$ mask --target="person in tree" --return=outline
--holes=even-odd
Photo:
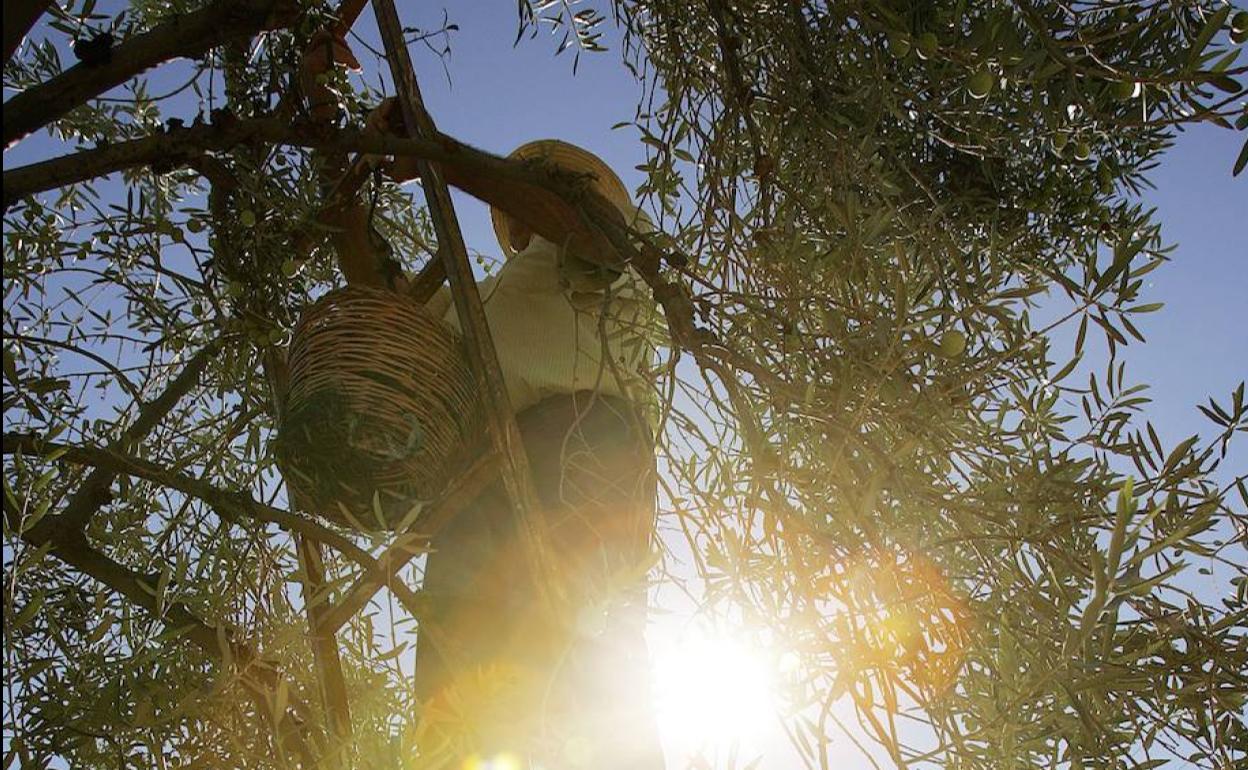
[[[648,290],[630,268],[602,268],[571,231],[560,242],[538,235],[528,223],[496,206],[490,211],[505,263],[479,286],[509,396],[525,445],[559,582],[570,601],[553,623],[541,612],[515,514],[501,483],[494,483],[437,535],[427,562],[422,590],[431,610],[421,621],[414,687],[422,705],[421,752],[462,758],[513,754],[551,768],[662,768],[663,759],[650,706],[645,638],[646,577],[654,544],[656,480],[653,441],[655,410],[644,375],[651,363],[651,333],[658,316]],[[635,230],[652,228],[618,176],[594,154],[563,141],[547,139],[523,144],[509,157],[549,165],[567,173],[588,175],[592,185]],[[358,211],[340,217],[334,242],[343,264],[385,264],[388,258]],[[325,55],[308,58],[313,103],[318,66],[354,63],[344,41],[320,39]],[[428,311],[459,327],[449,290],[444,286],[427,305]],[[415,160],[402,157],[386,164],[388,175],[401,182],[417,177]],[[390,100],[369,116],[372,127],[390,127],[398,111]],[[470,190],[487,188],[492,181],[446,171],[448,180]],[[407,284],[399,275],[388,285],[402,291]]]

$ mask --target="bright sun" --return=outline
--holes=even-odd
[[[655,694],[659,726],[668,743],[687,750],[715,753],[747,747],[765,734],[776,714],[776,671],[771,656],[741,639],[690,630],[677,639],[654,650]]]

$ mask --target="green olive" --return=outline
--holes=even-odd
[[[1112,172],[1105,166],[1101,166],[1098,170],[1097,181],[1099,191],[1104,194],[1110,194],[1114,189],[1114,180]]]
[[[948,358],[956,358],[962,355],[966,349],[967,345],[967,338],[962,332],[955,330],[951,330],[942,335],[939,345],[940,351],[942,355]]]
[[[972,75],[968,80],[967,85],[969,91],[972,96],[977,99],[983,99],[991,92],[994,79],[991,73],[987,70],[980,70]]]
[[[935,34],[931,32],[925,32],[918,37],[917,42],[917,48],[920,57],[926,60],[931,58],[935,55],[938,46],[938,42]]]
[[[894,55],[899,59],[903,59],[907,57],[913,47],[908,36],[900,32],[892,31],[888,33],[888,41],[890,49]]]

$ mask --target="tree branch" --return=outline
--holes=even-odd
[[[358,578],[338,604],[324,611],[319,620],[318,635],[329,635],[334,633],[364,607],[376,592],[384,586],[395,592],[397,586],[407,587],[402,582],[392,580],[398,571],[414,557],[424,551],[424,544],[433,538],[462,508],[473,500],[498,473],[498,457],[491,454],[479,460],[457,479],[447,486],[447,490],[440,499],[420,515],[410,528],[397,536],[387,550],[376,560],[375,565]],[[403,602],[409,612],[418,617],[421,613],[420,602]]]
[[[592,203],[599,196],[589,186],[585,175],[573,174],[532,161],[508,159],[471,147],[441,133],[429,138],[407,138],[372,130],[328,127],[294,123],[270,116],[188,128],[73,153],[3,171],[3,202],[6,209],[21,197],[144,165],[166,170],[182,165],[194,165],[206,152],[219,151],[254,142],[299,146],[317,150],[422,159],[438,163],[448,183],[527,222],[538,234],[555,242],[565,242],[569,234],[611,266],[619,267],[618,256],[610,243],[588,225],[578,209],[580,205],[598,205],[608,218],[622,219],[609,202]]]
[[[253,647],[239,640],[239,633],[225,625],[216,626],[206,622],[181,603],[160,603],[155,593],[156,577],[142,574],[111,559],[105,554],[91,546],[82,531],[58,529],[46,520],[25,531],[20,528],[20,512],[15,509],[16,504],[6,494],[3,498],[4,514],[12,531],[20,533],[21,539],[35,547],[49,547],[50,554],[156,616],[169,629],[179,629],[208,656],[222,663],[234,662],[242,685],[253,695],[259,712],[270,714],[281,676],[276,665],[263,659]],[[305,736],[305,721],[287,711],[279,716],[275,728],[280,742],[299,755],[307,768],[317,766],[316,758]],[[307,707],[292,696],[290,700],[294,712],[307,714]],[[5,436],[5,452],[9,453],[9,437]]]
[[[238,122],[225,128],[207,126],[92,150],[21,167],[5,173],[4,205],[19,196],[124,168],[195,155],[196,151],[224,148],[240,142],[259,141],[305,147],[428,160],[438,164],[448,183],[523,220],[546,239],[563,243],[570,232],[584,248],[581,252],[608,268],[630,263],[652,290],[664,313],[672,340],[695,355],[699,363],[724,375],[727,367],[746,372],[777,392],[804,399],[801,388],[759,363],[740,355],[708,329],[697,327],[693,305],[685,289],[662,274],[666,256],[628,227],[615,207],[584,182],[584,177],[534,162],[503,158],[467,145],[441,133],[431,139],[398,137],[377,131],[313,128],[265,118]]]
[[[5,0],[3,7],[3,62],[7,65],[24,38],[50,5],[52,0]]]
[[[696,356],[700,364],[724,373],[727,367],[747,372],[777,392],[803,399],[801,389],[761,364],[741,356],[708,329],[697,327],[693,306],[684,287],[663,276],[665,255],[626,225],[617,209],[577,176],[537,162],[508,159],[471,147],[441,133],[432,138],[403,138],[372,130],[312,128],[264,118],[242,121],[226,127],[207,126],[88,151],[14,169],[4,174],[4,205],[20,196],[125,168],[157,162],[182,162],[196,153],[249,141],[427,160],[438,164],[448,183],[519,218],[548,240],[564,243],[569,237],[589,259],[611,268],[631,264],[652,290],[664,313],[673,341]]]
[[[113,446],[116,451],[124,451],[147,436],[185,395],[199,382],[200,375],[219,347],[219,342],[212,342],[200,349],[158,397],[140,407],[138,415]],[[54,519],[58,527],[67,530],[82,530],[94,514],[110,499],[109,490],[118,473],[98,466],[93,468],[70,498],[61,514]]]
[[[151,166],[158,171],[190,165],[203,173],[213,170],[202,165],[206,152],[229,150],[239,146],[257,142],[343,150],[364,147],[383,153],[396,148],[381,133],[293,124],[271,115],[263,118],[232,120],[223,123],[199,125],[59,156],[48,160],[5,170],[3,176],[3,204],[6,209],[22,197],[140,166]],[[401,147],[405,154],[431,155],[445,154],[445,149],[432,142],[405,140],[413,143]]]
[[[309,613],[317,654],[324,654],[332,683],[338,681],[332,670],[337,647],[332,656],[327,655],[335,633],[367,604],[381,587],[388,587],[415,618],[422,614],[422,601],[412,589],[394,577],[413,557],[425,551],[424,545],[434,536],[497,475],[498,461],[494,454],[482,458],[450,484],[442,498],[421,515],[408,530],[400,534],[377,560],[346,538],[310,520],[254,500],[245,494],[228,492],[201,481],[162,468],[146,460],[103,449],[72,446],[23,434],[6,433],[3,437],[3,453],[36,456],[53,453],[67,462],[93,465],[158,483],[236,514],[278,524],[295,533],[303,547],[325,542],[365,568],[338,603]],[[57,527],[54,519],[46,519],[23,533],[21,517],[5,502],[10,528],[36,547],[52,541],[54,555],[150,610],[155,608],[155,599],[138,581],[154,585],[154,578],[136,573],[108,560],[106,556],[90,548],[81,530]],[[179,605],[168,605],[165,616],[175,627],[190,626],[193,640],[202,646],[210,644],[209,654],[221,655],[218,631]],[[244,662],[257,659],[249,648],[239,647],[231,653]],[[338,685],[326,694],[331,701],[346,703]],[[336,733],[349,732],[349,722],[336,726]],[[301,552],[301,560],[307,565],[314,554]],[[324,583],[322,572],[319,578],[309,572],[313,584]],[[341,712],[337,719],[350,719]]]
[[[308,621],[315,668],[321,688],[321,696],[327,714],[333,739],[325,763],[328,768],[344,768],[350,766],[347,750],[352,736],[351,713],[337,640],[333,634],[319,634],[319,620],[326,610],[324,555],[319,543],[301,535],[296,535],[296,546],[303,575],[304,594],[303,601]]]
[[[725,375],[727,367],[748,373],[776,392],[803,399],[801,388],[759,363],[746,358],[695,322],[694,308],[684,287],[662,275],[667,256],[626,226],[620,213],[581,177],[532,161],[520,161],[494,155],[440,134],[428,139],[408,139],[370,130],[342,129],[313,129],[272,119],[238,121],[226,127],[206,126],[59,157],[4,172],[4,198],[6,207],[16,197],[115,171],[156,162],[182,162],[202,151],[221,149],[249,141],[426,160],[438,163],[448,183],[527,222],[537,234],[555,242],[565,242],[573,232],[572,243],[590,260],[616,269],[628,262],[649,285],[663,310],[671,337],[703,365]]]
[[[196,57],[225,42],[253,35],[257,32],[288,25],[298,14],[298,4],[287,0],[221,0],[196,12],[177,16],[122,43],[113,49],[107,62],[93,66],[84,62],[74,66],[49,80],[15,95],[4,104],[3,140],[6,147],[62,116],[72,109],[141,73],[168,60],[181,57]]]
[[[61,349],[90,360],[98,364],[114,376],[117,385],[136,400],[141,399],[141,390],[115,365],[102,356],[92,351],[79,347],[71,342],[19,334],[10,334],[8,339],[34,346],[43,346]]]
[[[90,465],[114,477],[122,473],[156,483],[212,505],[225,519],[246,518],[272,524],[332,547],[367,570],[378,570],[380,565],[369,553],[344,536],[304,516],[263,503],[244,493],[223,490],[207,482],[166,469],[152,462],[117,450],[67,444],[45,440],[29,434],[7,433],[3,435],[3,453],[36,456],[58,453],[58,459],[77,464]],[[393,587],[397,595],[405,604],[418,605],[419,600],[411,589],[401,584]],[[53,517],[46,522],[60,530],[59,517]]]

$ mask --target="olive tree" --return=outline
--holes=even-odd
[[[899,767],[1160,767],[1170,760],[1229,770],[1248,758],[1248,570],[1244,568],[1245,474],[1218,466],[1248,418],[1243,386],[1201,405],[1208,431],[1167,447],[1148,423],[1142,386],[1128,381],[1120,352],[1143,339],[1134,319],[1159,308],[1142,279],[1169,257],[1156,221],[1137,199],[1149,171],[1184,124],[1248,127],[1240,55],[1248,16],[1222,1],[617,0],[600,8],[520,0],[518,31],[554,28],[575,56],[619,56],[645,89],[633,125],[647,151],[642,197],[660,230],[643,236],[606,219],[579,180],[479,151],[449,137],[403,138],[364,123],[381,93],[330,72],[339,117],[331,126],[309,120],[299,81],[299,58],[318,29],[352,26],[363,2],[134,0],[124,14],[102,15],[92,0],[25,0],[5,7],[4,138],[9,148],[42,131],[60,148],[52,158],[4,169],[4,764],[107,767],[438,766],[438,747],[423,743],[407,653],[420,616],[419,551],[458,501],[434,503],[400,536],[355,533],[288,504],[274,456],[275,371],[300,309],[341,280],[325,213],[356,195],[368,196],[380,238],[407,271],[427,271],[439,251],[422,196],[356,164],[327,172],[326,154],[382,155],[439,162],[451,182],[502,206],[538,197],[642,276],[664,316],[652,383],[661,403],[662,512],[695,556],[697,600],[769,631],[797,657],[784,698],[796,750],[815,768],[842,731]],[[1188,575],[1196,560],[1217,566],[1218,596],[1194,593]],[[453,15],[441,29],[416,33],[440,51],[454,30]],[[172,70],[182,83],[173,93],[154,93],[149,80]],[[196,118],[170,108],[190,92],[204,108]],[[1067,329],[1074,349],[1059,349],[1054,332]],[[660,558],[653,580],[677,580]],[[1248,143],[1228,170],[1248,164]]]

